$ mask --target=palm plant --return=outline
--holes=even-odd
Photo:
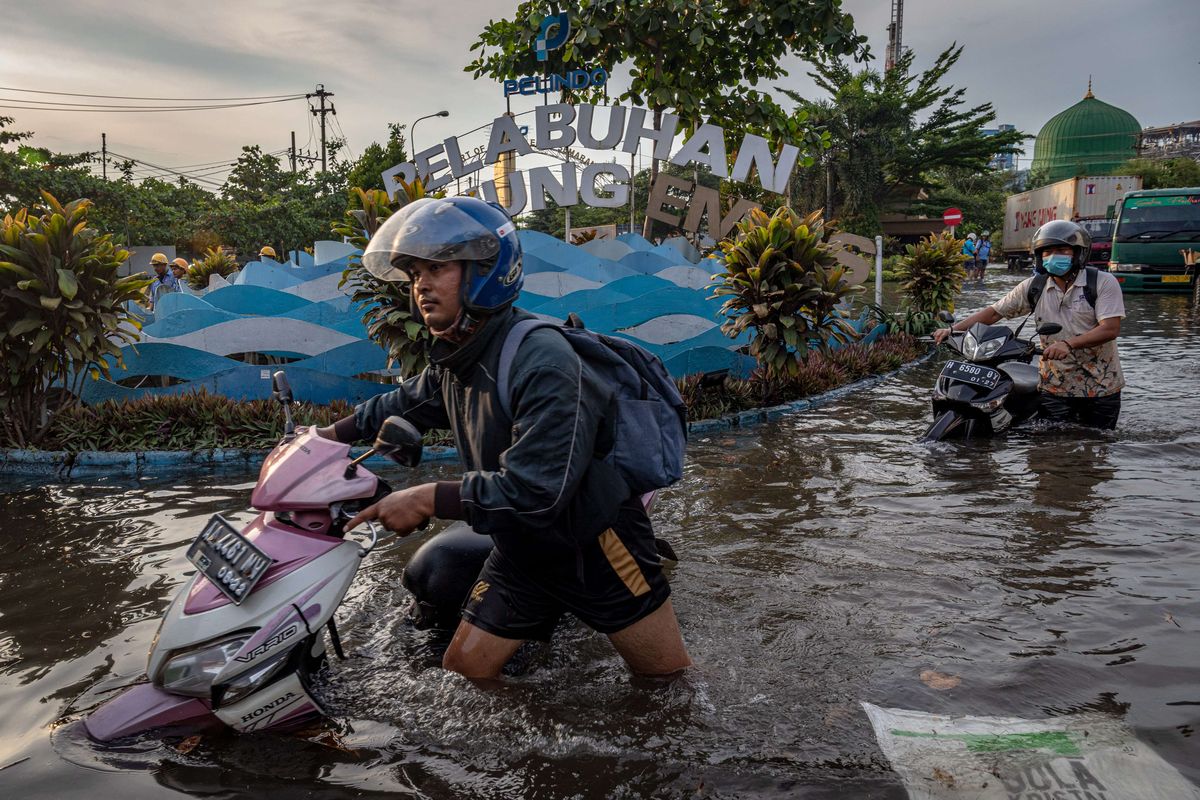
[[[49,193],[42,191],[42,205],[22,209],[5,216],[0,226],[0,290],[6,302],[0,303],[0,419],[5,439],[19,448],[39,444],[60,408],[72,405],[86,376],[108,376],[110,360],[119,360],[121,344],[137,340],[141,318],[131,310],[133,304],[144,302],[142,291],[152,282],[144,273],[120,278],[118,271],[130,254],[114,245],[111,236],[89,226],[90,200],[82,199],[63,205]]]
[[[196,290],[207,289],[212,275],[218,275],[225,279],[237,271],[237,261],[222,250],[214,247],[206,250],[204,258],[196,261],[189,266],[185,274],[185,278],[189,286]]]
[[[714,297],[726,297],[720,312],[727,318],[720,329],[732,339],[751,329],[754,334],[748,350],[769,377],[793,375],[799,370],[799,361],[809,349],[827,350],[830,342],[845,343],[858,335],[837,305],[859,288],[849,285],[835,256],[838,248],[823,241],[826,226],[819,210],[803,218],[784,206],[769,217],[757,208],[719,246],[725,270],[713,276]]]
[[[368,335],[388,351],[389,368],[398,364],[401,376],[410,376],[422,370],[427,362],[426,349],[432,337],[423,321],[412,312],[410,284],[384,281],[377,278],[362,267],[360,255],[351,258],[339,286],[351,286],[351,298],[362,310],[362,322],[367,327]],[[401,182],[404,192],[393,200],[384,190],[354,187],[351,191],[353,205],[346,210],[343,219],[332,224],[332,232],[362,251],[386,219],[409,202],[427,195],[422,180],[416,179],[410,184]]]
[[[897,265],[902,282],[901,286],[908,299],[908,305],[912,311],[933,315],[942,310],[953,312],[955,296],[959,293],[966,274],[963,266],[968,258],[962,253],[963,241],[946,234],[930,234],[927,238],[906,247],[906,252]]]

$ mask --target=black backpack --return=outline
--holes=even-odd
[[[672,485],[682,477],[687,435],[686,407],[672,378],[659,358],[631,341],[586,330],[576,315],[572,314],[566,326],[540,319],[528,319],[518,322],[510,329],[502,346],[497,373],[497,396],[503,413],[511,419],[511,373],[518,348],[528,334],[540,328],[553,328],[564,336],[578,355],[596,370],[616,391],[616,419],[614,447],[603,459],[616,467],[632,491],[641,494]]]
[[[1050,277],[1048,273],[1040,272],[1034,276],[1027,290],[1027,298],[1031,312],[1035,311],[1041,296]],[[1083,291],[1085,298],[1091,307],[1095,308],[1097,298],[1098,270],[1094,267],[1088,266],[1084,268],[1085,280]]]

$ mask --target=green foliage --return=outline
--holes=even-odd
[[[749,329],[754,332],[749,351],[770,378],[795,374],[802,356],[811,348],[826,349],[829,338],[842,344],[856,336],[855,331],[836,306],[850,294],[859,290],[844,281],[844,269],[836,263],[835,248],[823,242],[824,223],[819,211],[802,218],[784,206],[769,217],[756,208],[720,246],[725,270],[713,276],[714,297],[726,297],[720,312],[727,318],[720,329],[732,339]]]
[[[867,376],[889,372],[920,356],[925,350],[913,337],[904,333],[889,333],[870,345],[856,343],[824,352],[809,352],[797,360],[795,370],[789,375],[777,375],[758,370],[747,380],[727,378],[715,385],[703,375],[688,376],[676,381],[687,408],[689,421],[709,419],[759,408],[779,405],[826,391]]]
[[[980,131],[996,118],[990,103],[964,108],[965,90],[941,82],[962,54],[962,47],[953,45],[942,52],[930,68],[920,73],[912,73],[913,51],[907,51],[892,70],[882,72],[869,69],[856,72],[838,59],[818,64],[812,76],[830,99],[816,102],[784,88],[778,90],[798,103],[794,114],[806,114],[809,124],[827,130],[831,144],[817,165],[800,169],[793,181],[793,201],[803,206],[833,208],[844,229],[865,235],[878,234],[880,214],[889,209],[905,210],[922,191],[943,187],[946,170],[961,170],[971,174],[987,172],[990,159],[1001,149],[1010,148],[1018,152],[1025,134],[1014,131],[986,137]]]
[[[237,261],[219,248],[209,248],[205,253],[205,257],[191,264],[185,274],[185,278],[189,286],[197,290],[202,290],[208,287],[211,276],[215,274],[227,279],[238,269]]]
[[[121,277],[116,273],[129,254],[114,246],[111,235],[102,235],[88,223],[89,200],[77,200],[64,206],[46,192],[41,205],[5,216],[0,232],[0,321],[0,359],[4,372],[0,382],[0,414],[5,437],[21,446],[38,443],[61,405],[73,402],[72,395],[64,396],[63,389],[75,391],[87,374],[108,376],[107,356],[119,356],[121,342],[135,341],[140,319],[126,310],[125,303],[142,301],[142,291],[151,281],[143,274]]]
[[[380,186],[382,170],[404,160],[404,142],[398,126],[392,126],[386,146],[372,144],[355,163],[343,160],[344,144],[338,139],[329,144],[329,171],[322,173],[307,166],[293,173],[276,156],[262,152],[258,146],[244,148],[225,184],[219,188],[206,179],[167,181],[152,178],[135,183],[132,170],[110,167],[107,181],[93,174],[87,164],[98,154],[62,155],[39,150],[31,157],[18,149],[31,133],[6,130],[12,118],[0,117],[0,209],[35,205],[43,189],[58,197],[86,197],[95,203],[88,219],[92,225],[124,245],[173,245],[183,253],[200,253],[223,244],[250,255],[269,243],[281,254],[306,247],[327,236],[329,220],[339,217],[347,204],[347,185]],[[348,185],[349,174],[362,182]]]
[[[629,70],[629,88],[616,98],[657,110],[670,109],[688,124],[709,117],[736,128],[751,124],[772,125],[778,112],[770,98],[750,88],[761,80],[774,80],[787,74],[781,62],[787,56],[816,59],[865,53],[865,38],[855,33],[851,16],[841,11],[841,0],[713,0],[699,4],[691,0],[649,0],[633,3],[599,0],[568,9],[572,35],[564,47],[550,53],[548,62],[538,62],[532,44],[543,18],[559,9],[547,0],[527,0],[519,4],[510,18],[490,22],[470,49],[480,53],[465,69],[477,78],[486,75],[496,80],[597,64],[614,71],[620,64]],[[603,90],[568,98],[580,100],[608,100]]]
[[[197,393],[161,396],[149,396],[127,401],[106,401],[93,407],[77,406],[59,413],[43,444],[46,450],[95,451],[200,450],[219,448],[266,448],[274,446],[283,435],[284,419],[277,402],[272,400],[238,401],[201,390]],[[353,407],[343,401],[322,407],[301,402],[291,406],[297,425],[328,425],[353,412]]]
[[[964,241],[945,234],[939,235],[932,234],[916,244],[906,246],[906,254],[899,263],[903,290],[907,296],[910,310],[933,315],[942,310],[953,312],[955,299],[966,276],[964,265],[968,257],[961,253]]]
[[[402,376],[410,376],[424,369],[427,363],[427,349],[432,337],[422,319],[412,311],[410,284],[380,280],[362,267],[360,256],[352,257],[339,286],[351,286],[351,298],[362,311],[362,320],[371,339],[388,350],[389,366],[398,365]],[[383,189],[352,189],[352,206],[345,211],[342,220],[331,223],[334,235],[343,237],[361,251],[385,220],[407,203],[426,195],[423,183],[418,179],[411,184],[401,183],[405,193],[392,200]]]
[[[1128,160],[1115,169],[1111,174],[1120,176],[1131,175],[1142,177],[1144,189],[1156,189],[1200,186],[1200,163],[1189,158],[1182,157],[1164,160],[1158,160],[1142,158]]]
[[[405,126],[397,123],[388,124],[389,135],[385,146],[373,142],[364,149],[363,153],[348,173],[346,178],[348,186],[366,189],[385,189],[381,173],[395,165],[408,161],[404,131]]]
[[[963,210],[964,223],[956,228],[955,234],[962,236],[971,233],[982,234],[985,230],[991,234],[993,256],[997,257],[1002,250],[1005,202],[1010,192],[1010,175],[1000,171],[971,169],[960,167],[944,167],[930,171],[928,177],[932,184],[928,189],[928,199],[915,201],[909,210],[937,218],[947,208],[954,207]]]

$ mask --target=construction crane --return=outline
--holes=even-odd
[[[888,42],[885,61],[885,71],[892,69],[903,54],[902,43],[903,6],[904,0],[891,0],[891,20],[888,26]]]

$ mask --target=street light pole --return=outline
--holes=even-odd
[[[410,131],[409,142],[412,149],[411,157],[415,160],[417,149],[415,141],[415,125],[424,119],[435,117],[449,117],[449,110],[442,110],[437,112],[420,117],[414,121],[410,127]]]

